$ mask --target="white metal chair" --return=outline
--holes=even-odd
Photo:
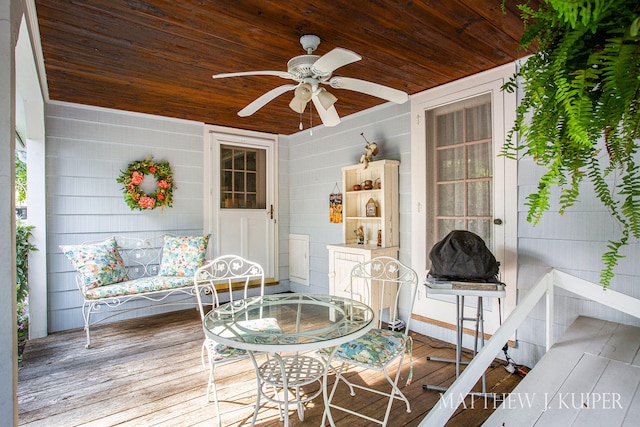
[[[233,290],[242,293],[242,297],[247,298],[250,287],[258,287],[259,295],[264,295],[264,272],[262,267],[258,264],[235,255],[225,255],[208,262],[197,270],[194,276],[194,283],[199,310],[203,320],[206,313],[205,309],[207,305],[217,307],[220,303],[218,292],[226,287],[231,303],[234,299]],[[209,379],[207,389],[207,403],[211,402],[210,395],[213,392],[214,403],[218,421],[218,426],[222,426],[217,389],[215,383],[215,369],[216,365],[248,358],[248,353],[244,350],[229,347],[218,343],[207,337],[203,343],[201,356],[203,364],[206,368],[205,355],[206,354],[209,367]],[[273,319],[264,319],[264,327],[278,329],[277,322]],[[255,405],[251,404],[229,409],[221,413],[225,413]],[[211,295],[211,304],[203,303],[203,295]],[[266,324],[273,320],[272,324]]]
[[[330,425],[334,425],[330,410],[337,409],[363,418],[383,426],[387,425],[393,402],[398,399],[405,403],[407,412],[411,411],[409,402],[397,385],[406,353],[409,352],[411,365],[407,381],[408,386],[412,377],[411,340],[409,333],[409,325],[418,285],[418,276],[414,270],[391,257],[378,257],[357,265],[352,269],[350,288],[351,298],[373,305],[372,301],[376,300],[377,306],[382,307],[376,314],[377,325],[362,337],[325,352],[332,371],[336,374],[335,382],[327,398],[322,426],[328,416]],[[354,387],[384,396],[389,398],[383,420],[373,418],[365,414],[356,412],[348,408],[348,401],[341,402],[345,407],[332,402],[336,389],[342,381],[349,387],[352,396],[355,395]],[[391,387],[390,391],[370,387],[347,379],[343,374],[349,365],[357,366],[381,372]],[[399,361],[395,375],[390,376],[388,369],[395,361]],[[404,330],[393,330],[403,328],[400,319],[399,306],[403,308]],[[383,328],[385,322],[389,327]],[[333,362],[338,362],[334,367]]]

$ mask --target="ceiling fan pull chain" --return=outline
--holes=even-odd
[[[302,113],[300,113],[300,117],[299,130],[303,130],[303,120]]]
[[[310,119],[310,135],[313,135],[313,128],[312,119],[313,115],[312,113],[313,107],[313,103],[309,103]]]

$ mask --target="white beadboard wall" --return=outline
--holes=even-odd
[[[542,171],[530,158],[519,161],[518,281],[518,301],[527,293],[551,267],[594,283],[599,283],[602,265],[601,256],[606,251],[607,242],[619,236],[619,230],[609,214],[596,197],[590,184],[584,182],[580,189],[580,201],[562,215],[558,214],[558,204],[553,202],[551,210],[545,213],[538,224],[534,226],[526,220],[527,213],[526,196],[536,190]],[[554,339],[558,339],[579,315],[583,315],[625,324],[640,325],[639,318],[624,314],[578,295],[557,289],[555,295],[554,322]],[[516,363],[533,366],[544,353],[545,331],[545,302],[541,301],[517,332],[518,347],[509,351]],[[635,297],[640,299],[640,243],[632,240],[630,245],[622,251],[626,258],[621,259],[615,273],[610,289]],[[552,200],[558,201],[559,191],[554,191]]]
[[[76,286],[74,268],[59,249],[59,245],[76,244],[90,240],[98,240],[114,235],[124,235],[142,237],[171,233],[182,235],[201,235],[203,228],[203,124],[194,122],[65,103],[49,103],[46,109],[46,174],[48,288],[49,308],[48,318],[50,332],[83,327],[82,298]],[[130,210],[124,201],[120,184],[115,180],[130,162],[152,156],[157,161],[168,161],[172,168],[176,184],[173,207],[142,212]],[[120,319],[160,312],[164,309],[150,308],[115,318]]]
[[[281,285],[285,288],[289,286],[289,212],[290,208],[289,195],[289,136],[280,135],[278,139],[278,183],[278,226],[279,278]]]
[[[165,232],[202,233],[202,124],[65,104],[50,104],[47,113],[47,188],[50,331],[82,327],[81,300],[76,289],[71,266],[58,249],[58,244],[70,244],[120,233],[143,235]],[[328,256],[326,244],[342,242],[342,225],[328,223],[328,198],[337,181],[341,187],[341,167],[358,162],[364,148],[363,131],[368,140],[380,143],[381,151],[377,158],[400,159],[400,260],[408,260],[411,237],[410,222],[411,191],[410,184],[410,105],[386,104],[343,119],[335,128],[315,127],[312,136],[308,129],[289,136],[280,136],[278,149],[279,221],[279,270],[282,285],[296,292],[328,293]],[[608,240],[616,235],[617,229],[586,183],[582,189],[580,202],[562,216],[551,210],[535,228],[526,221],[526,195],[536,188],[540,169],[528,159],[519,160],[518,294],[520,300],[547,270],[553,267],[597,284],[602,264],[600,259]],[[115,178],[129,162],[153,154],[158,160],[167,159],[172,163],[178,187],[173,208],[164,211],[131,212],[125,204]],[[556,297],[556,337],[560,336],[579,314],[620,322],[638,325],[638,320],[572,294],[557,292]],[[518,345],[509,352],[517,363],[533,366],[544,352],[544,303],[540,303],[517,332]],[[288,237],[290,233],[310,235],[310,287],[288,281]],[[633,241],[625,250],[611,288],[640,299],[640,243]],[[416,324],[414,330],[426,329]]]
[[[410,227],[409,214],[411,193],[410,182],[410,128],[409,123],[410,103],[400,105],[388,103],[369,110],[344,118],[339,126],[331,128],[321,126],[313,129],[313,136],[308,129],[280,140],[281,144],[288,146],[288,158],[286,168],[280,163],[281,172],[288,168],[287,184],[288,190],[288,232],[283,234],[283,219],[281,215],[280,242],[281,251],[287,250],[288,233],[310,235],[310,286],[290,282],[290,289],[295,292],[316,293],[329,293],[327,244],[342,243],[342,224],[329,223],[329,196],[337,182],[342,192],[342,167],[358,163],[366,145],[361,133],[371,142],[379,143],[380,153],[375,159],[391,159],[400,160],[400,259],[409,260],[408,251],[410,247]],[[280,182],[281,195],[284,199],[284,184]],[[285,261],[289,258],[282,253],[280,259]],[[281,263],[282,273],[286,266]]]

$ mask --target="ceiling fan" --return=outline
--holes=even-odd
[[[303,35],[300,39],[300,43],[307,54],[294,57],[288,61],[286,72],[278,71],[256,71],[216,74],[213,78],[260,75],[271,75],[293,80],[298,83],[279,86],[262,95],[237,113],[242,117],[250,116],[272,100],[289,91],[294,91],[294,96],[289,105],[292,110],[300,114],[304,112],[309,101],[313,103],[324,125],[330,127],[340,123],[340,119],[334,105],[338,98],[319,85],[325,84],[337,89],[346,89],[370,95],[400,104],[409,100],[408,93],[368,81],[353,78],[336,76],[332,77],[332,73],[338,68],[362,59],[360,55],[344,48],[336,48],[322,56],[312,54],[317,48],[320,43],[320,38],[315,35]]]

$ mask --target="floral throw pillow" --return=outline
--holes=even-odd
[[[86,288],[93,288],[129,280],[124,263],[117,249],[116,239],[112,237],[100,243],[94,244],[68,245],[59,246],[65,255],[71,262],[76,270],[82,275]]]
[[[161,262],[158,276],[193,276],[198,268],[202,266],[205,258],[209,238],[209,234],[205,236],[165,236]]]

